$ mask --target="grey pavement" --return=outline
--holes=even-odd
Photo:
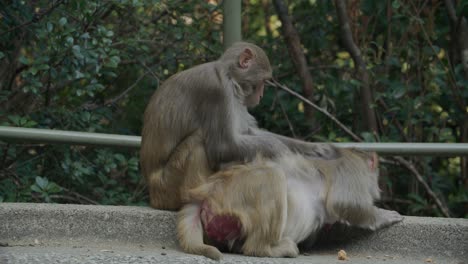
[[[0,203],[0,263],[14,264],[21,263],[216,263],[206,258],[183,253],[178,247],[175,234],[175,213],[143,207],[72,205],[12,203]],[[336,225],[332,230],[323,231],[315,248],[294,259],[279,259],[247,257],[227,253],[221,263],[359,263],[442,263],[455,264],[468,263],[468,219],[454,219],[419,217],[405,217],[403,222],[385,229],[373,232]],[[349,261],[337,260],[337,252],[341,249],[346,250]]]

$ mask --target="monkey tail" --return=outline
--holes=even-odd
[[[222,259],[222,253],[215,247],[204,244],[203,239],[203,230],[200,215],[200,211],[201,203],[191,203],[193,204],[188,204],[183,207],[178,214],[177,228],[178,238],[181,247],[185,252],[204,256],[214,260],[218,260]]]

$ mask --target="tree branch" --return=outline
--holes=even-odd
[[[371,107],[374,104],[373,95],[369,82],[369,75],[367,71],[366,64],[362,57],[360,49],[358,48],[353,39],[346,7],[346,0],[335,0],[336,10],[341,32],[340,38],[341,37],[346,50],[349,52],[357,69],[358,77],[362,83],[360,90],[360,93],[362,100],[361,104],[363,120],[365,125],[365,129],[374,132],[372,133],[377,133],[378,129],[376,115],[374,108]]]
[[[289,54],[298,73],[302,81],[302,88],[304,96],[309,99],[312,98],[314,92],[313,81],[312,77],[309,71],[305,55],[301,47],[301,43],[299,35],[297,31],[293,25],[290,17],[288,14],[288,10],[283,0],[272,0],[278,15],[282,23],[282,27],[283,35],[285,39]],[[306,107],[306,113],[309,118],[313,118],[313,113],[309,107]]]
[[[96,205],[100,204],[99,203],[78,193],[70,190],[64,187],[61,187],[63,190],[64,191],[76,197],[81,200],[85,201],[90,204]]]
[[[342,123],[335,117],[326,110],[313,103],[309,100],[297,93],[290,89],[286,86],[274,80],[272,81],[267,81],[267,84],[284,90],[293,95],[302,101],[316,110],[320,112],[329,118],[334,122],[343,130],[355,140],[360,142],[363,140],[362,139],[351,131],[347,126]]]
[[[445,3],[449,17],[451,21],[451,41],[455,44],[454,46],[457,50],[454,52],[457,56],[463,67],[465,80],[468,80],[468,24],[467,20],[463,15],[457,16],[455,7],[453,1],[449,0],[445,0]],[[455,98],[454,99],[461,107],[462,112],[466,113],[462,118],[460,130],[460,142],[468,142],[468,115],[465,110],[467,106],[456,84],[455,77],[452,69],[453,78],[451,87]],[[461,170],[460,179],[465,188],[468,188],[468,157],[461,157],[461,161],[460,166]],[[453,65],[457,63],[458,61],[452,60]]]
[[[286,86],[274,80],[272,81],[267,81],[268,84],[275,87],[280,88],[293,95],[304,102],[323,114],[329,118],[334,122],[349,135],[355,140],[362,143],[362,139],[351,131],[348,127],[339,121],[336,117],[331,114],[326,110],[318,106],[305,98],[299,94],[293,91]],[[412,174],[423,187],[427,193],[435,202],[437,206],[446,217],[450,217],[449,209],[445,206],[433,191],[412,163],[406,160],[401,157],[391,157],[395,160],[409,170]]]
[[[44,17],[49,14],[60,5],[65,1],[63,0],[59,0],[48,9],[43,12],[39,14],[34,15],[33,19],[32,20],[16,26],[1,33],[0,34],[1,35],[14,31],[22,27],[24,27],[37,22],[41,20]]]
[[[401,157],[393,157],[393,160],[394,159],[404,166],[415,176],[417,180],[423,187],[428,194],[435,202],[437,206],[445,217],[450,217],[450,213],[448,208],[446,207],[432,190],[431,188],[424,179],[423,177],[417,170],[412,163],[406,160]]]

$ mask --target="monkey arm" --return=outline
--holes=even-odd
[[[280,135],[264,130],[263,130],[254,127],[251,131],[253,135],[268,137],[274,138],[280,141],[288,147],[291,151],[295,152],[312,157],[316,157],[325,159],[329,160],[338,158],[340,156],[339,152],[337,148],[330,144],[324,143],[312,143],[299,140]]]
[[[223,136],[219,135],[216,137],[205,137],[205,144],[208,161],[213,168],[217,167],[221,164],[236,161],[242,162],[251,161],[255,158],[257,154],[261,154],[266,157],[273,157],[281,154],[288,150],[288,147],[280,141],[274,138],[270,137],[251,135],[243,135],[239,134],[237,135]]]
[[[204,85],[199,84],[196,89],[188,90],[192,101],[191,105],[195,106],[195,126],[201,128],[203,135],[203,139],[207,157],[211,168],[218,168],[222,163],[252,161],[259,152],[266,157],[272,157],[288,150],[287,146],[279,140],[271,136],[259,135],[251,135],[244,133],[249,126],[252,118],[248,113],[246,108],[239,103],[233,92],[235,88],[232,82],[223,74],[222,70],[215,68],[216,74],[210,78],[217,78],[206,82]]]

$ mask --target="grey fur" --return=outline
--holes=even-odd
[[[271,77],[271,68],[268,58],[261,48],[249,43],[241,42],[235,44],[223,54],[219,60],[199,65],[176,74],[165,81],[161,87],[156,90],[148,105],[144,115],[144,123],[142,132],[141,165],[143,175],[148,179],[151,175],[159,170],[163,169],[174,149],[186,138],[193,134],[195,130],[200,129],[210,168],[216,171],[223,163],[252,161],[258,153],[266,157],[274,157],[288,150],[309,156],[327,159],[335,159],[338,152],[330,145],[308,143],[261,130],[257,126],[255,118],[248,113],[245,102],[255,91],[257,84]],[[247,48],[255,55],[247,69],[242,69],[239,65],[239,56]],[[165,176],[161,174],[160,184],[173,186],[178,184],[173,176]]]

